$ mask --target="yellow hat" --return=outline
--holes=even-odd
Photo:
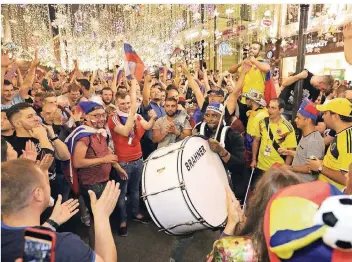
[[[344,98],[335,98],[323,105],[317,105],[316,107],[318,111],[322,111],[322,112],[326,111],[330,111],[332,112],[343,116],[352,117],[352,104],[348,99]]]

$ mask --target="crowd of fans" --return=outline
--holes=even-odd
[[[267,261],[275,255],[270,254],[264,228],[264,221],[270,200],[280,189],[309,182],[316,183],[312,190],[319,192],[322,182],[311,182],[318,180],[329,183],[340,192],[351,193],[352,139],[352,89],[342,84],[329,75],[320,76],[314,75],[306,69],[285,79],[281,84],[279,97],[265,98],[265,75],[270,72],[270,67],[260,55],[262,44],[255,42],[251,45],[248,59],[224,72],[208,71],[197,64],[191,72],[185,64],[177,64],[173,72],[166,67],[152,71],[147,70],[142,81],[138,81],[132,76],[119,77],[120,68],[115,68],[114,72],[95,71],[82,73],[79,69],[79,61],[74,61],[75,67],[71,73],[46,71],[40,67],[40,62],[36,53],[28,70],[24,73],[7,54],[2,54],[1,141],[1,158],[2,256],[5,261],[13,261],[21,257],[24,227],[44,227],[54,231],[74,215],[78,213],[83,224],[88,227],[94,227],[94,251],[87,246],[73,233],[57,233],[56,261],[117,261],[117,255],[109,221],[109,217],[116,205],[120,218],[119,236],[128,236],[127,203],[132,205],[133,220],[143,223],[150,223],[147,214],[142,214],[140,206],[140,186],[143,169],[143,161],[158,148],[164,147],[199,133],[208,139],[211,150],[218,154],[230,176],[227,192],[228,220],[220,240],[215,243],[208,261],[216,261],[225,255],[224,246],[230,250],[227,254],[245,254],[247,261]],[[303,100],[293,123],[292,116],[295,83],[303,80]],[[174,245],[170,261],[183,261],[183,246],[179,243]],[[56,201],[51,215],[46,213],[51,198]],[[245,202],[246,191],[250,183],[249,201]],[[223,129],[227,132],[222,144],[220,136]],[[230,244],[232,235],[240,245]],[[249,208],[242,209],[243,204]]]

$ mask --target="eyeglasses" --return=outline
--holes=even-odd
[[[106,118],[107,114],[105,113],[103,114],[90,115],[92,116],[99,119],[102,118]]]

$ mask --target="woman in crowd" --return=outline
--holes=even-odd
[[[245,211],[241,209],[240,204],[230,189],[227,190],[227,199],[228,219],[227,224],[219,240],[214,243],[213,250],[208,259],[208,262],[215,261],[222,261],[269,262],[269,260],[263,229],[264,216],[267,205],[272,195],[282,188],[292,185],[298,184],[303,182],[296,174],[290,171],[279,168],[273,168],[268,170],[258,182],[255,187],[254,193],[250,200],[248,205],[249,209]]]

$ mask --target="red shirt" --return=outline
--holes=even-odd
[[[110,173],[112,166],[111,164],[103,164],[95,166],[86,168],[82,168],[78,169],[78,175],[81,185],[93,185],[100,182],[105,182],[109,180]],[[110,153],[106,137],[105,137],[100,134],[94,134],[89,137],[85,137],[78,140],[85,143],[88,147],[85,158],[90,159],[100,158],[110,154]],[[90,141],[90,147],[89,144],[89,139]]]
[[[118,157],[118,162],[128,162],[137,160],[142,157],[142,150],[141,146],[140,141],[145,131],[141,124],[142,117],[138,114],[135,121],[134,130],[134,136],[130,145],[128,144],[129,138],[116,133],[113,129],[118,125],[122,125],[120,118],[116,112],[114,115],[111,115],[108,120],[108,126],[111,132],[112,139],[114,144],[115,153]]]

